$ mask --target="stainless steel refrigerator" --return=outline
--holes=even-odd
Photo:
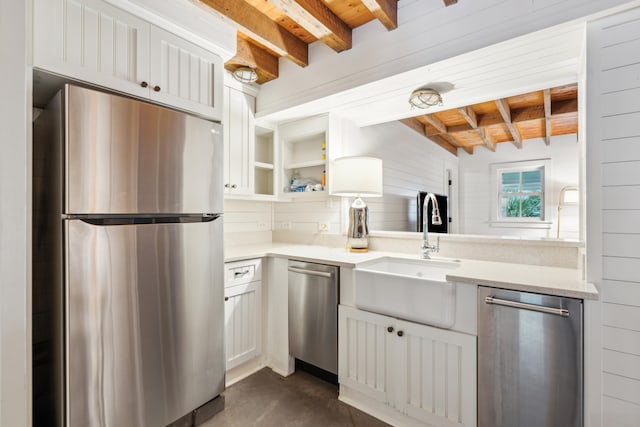
[[[190,425],[194,410],[214,400],[225,389],[222,196],[223,150],[221,125],[162,107],[67,84],[34,123],[34,303],[42,306],[34,317],[34,394],[34,424],[76,427],[158,427],[176,423]],[[45,366],[38,370],[38,360]]]

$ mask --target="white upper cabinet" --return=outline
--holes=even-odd
[[[177,108],[193,112],[220,121],[222,113],[222,63],[218,56],[161,29],[120,9],[98,0],[34,0],[34,50],[33,55],[34,67],[66,76],[117,91],[148,99]]]
[[[222,62],[220,57],[179,37],[151,25],[150,36],[150,54],[149,81],[151,97],[159,102],[201,114],[210,117],[220,117],[222,112],[222,94],[220,90],[215,90],[216,83],[222,82]]]
[[[35,0],[34,5],[34,66],[63,75],[98,84],[102,86],[140,96],[148,96],[149,89],[140,85],[148,79],[149,55],[149,24],[119,9],[97,0]]]
[[[231,87],[224,86],[224,112],[223,116],[225,159],[225,195],[240,195],[245,196],[253,194],[254,175],[253,154],[255,136],[254,127],[254,120],[255,98]]]

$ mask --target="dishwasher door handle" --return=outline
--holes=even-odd
[[[543,306],[538,305],[506,300],[496,298],[492,296],[485,296],[485,303],[517,308],[546,313],[549,314],[558,315],[562,317],[569,317],[569,310],[565,309]]]
[[[296,273],[312,275],[327,278],[331,278],[333,277],[333,273],[306,269],[301,268],[292,266],[289,266],[287,270]]]

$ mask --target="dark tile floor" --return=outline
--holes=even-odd
[[[250,426],[271,427],[305,427],[320,426],[324,427],[345,426],[380,427],[389,425],[337,400],[338,388],[303,371],[298,371],[285,379],[269,369],[265,368],[228,388],[225,392],[226,406],[224,410],[205,423],[200,427],[246,427]]]

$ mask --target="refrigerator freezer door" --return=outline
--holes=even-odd
[[[223,147],[221,126],[180,112],[122,97],[73,86],[66,86],[66,162],[65,214],[145,214],[222,213],[223,172],[222,167]]]
[[[65,220],[66,245],[66,290],[67,414],[69,427],[155,427],[167,425],[220,394],[224,388],[225,365],[223,340],[224,328],[223,262],[222,247],[215,242],[222,242],[222,219],[204,223],[95,226],[79,220]]]

